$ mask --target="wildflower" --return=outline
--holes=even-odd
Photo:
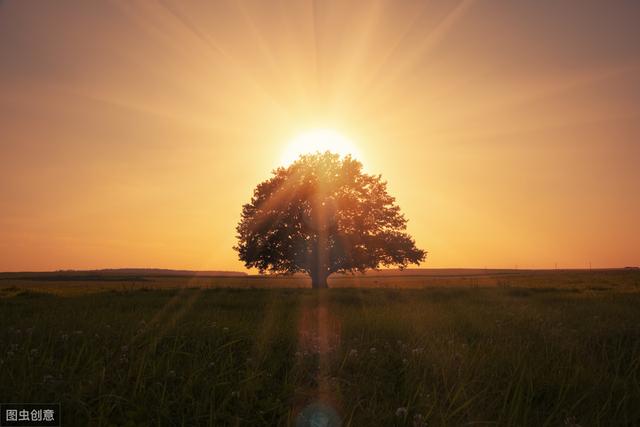
[[[416,414],[413,419],[413,427],[425,427],[427,426],[426,422],[421,414]]]
[[[406,417],[407,413],[407,408],[405,407],[398,407],[395,413],[396,417]]]
[[[170,370],[167,375],[168,375],[169,378],[173,378],[177,375],[176,374],[174,370]]]

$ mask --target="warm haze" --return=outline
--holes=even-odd
[[[409,220],[408,229],[418,244],[429,251],[426,267],[551,268],[558,267],[615,267],[640,264],[640,166],[640,3],[560,2],[542,5],[537,2],[302,1],[282,2],[4,2],[0,3],[0,271],[74,269],[133,266],[190,269],[244,270],[232,248],[241,209],[256,183],[266,179],[275,167],[289,163],[306,150],[329,149],[355,154],[369,173],[381,173]]]

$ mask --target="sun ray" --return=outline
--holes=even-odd
[[[226,50],[205,33],[183,13],[176,7],[170,6],[166,1],[160,3],[166,10],[169,13],[187,29],[199,40],[214,53],[224,58],[235,72],[242,76],[269,99],[279,112],[285,116],[290,117],[291,113],[277,95],[258,79],[255,75],[250,73],[247,68],[243,66],[235,59],[233,55]]]
[[[394,84],[405,75],[408,70],[440,44],[448,32],[450,32],[459,19],[465,14],[472,5],[475,0],[462,0],[430,31],[420,44],[415,47],[412,51],[396,61],[392,61],[394,54],[415,25],[419,22],[419,17],[415,18],[411,23],[409,27],[386,54],[383,59],[365,81],[363,92],[364,96],[358,102],[367,105],[373,96],[382,96],[387,98]],[[390,63],[394,66],[389,72],[382,72]],[[427,9],[423,8],[419,16]]]

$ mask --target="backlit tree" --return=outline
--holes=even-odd
[[[302,156],[290,166],[276,169],[271,178],[259,184],[255,189],[251,201],[243,206],[241,219],[237,227],[238,244],[234,247],[247,268],[257,268],[260,272],[283,273],[288,274],[303,272],[310,275],[313,288],[326,288],[329,274],[339,272],[360,272],[385,266],[405,267],[409,264],[418,264],[425,259],[426,252],[416,247],[413,238],[405,232],[407,221],[396,204],[394,198],[387,193],[386,184],[379,175],[370,175],[362,172],[362,164],[349,156],[342,158],[336,154],[326,152]]]

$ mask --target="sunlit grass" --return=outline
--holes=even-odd
[[[631,425],[640,422],[640,410],[635,403],[640,397],[640,316],[636,309],[640,295],[585,296],[581,293],[557,291],[516,294],[508,290],[482,290],[395,291],[373,292],[364,297],[365,305],[347,295],[334,294],[333,305],[343,323],[342,349],[336,355],[333,371],[348,419],[355,425],[411,425],[415,417],[428,420],[430,425],[464,425],[478,423],[493,425],[561,425],[575,421],[584,425]]]
[[[320,384],[327,384],[329,398],[347,425],[430,425],[556,426],[561,425],[635,425],[640,423],[640,295],[634,289],[635,274],[589,280],[585,276],[537,287],[514,287],[507,278],[497,287],[473,287],[414,289],[332,289],[321,292],[297,289],[203,289],[145,290],[129,289],[63,297],[22,290],[19,284],[3,288],[5,297],[0,299],[0,402],[61,402],[66,425],[293,425],[297,411],[312,400]],[[301,312],[322,304],[328,309],[327,345],[321,350],[313,339],[303,345],[300,327]]]
[[[3,300],[0,332],[3,380],[0,384],[0,400],[6,402],[61,402],[66,425],[145,425],[180,425],[234,423],[269,424],[275,420],[286,419],[289,409],[283,398],[291,394],[294,386],[290,374],[295,346],[295,298],[279,295],[280,302],[269,303],[270,295],[265,292],[214,291],[202,296],[185,315],[174,321],[170,315],[179,310],[179,303],[166,318],[150,324],[150,319],[175,293],[166,291],[136,292],[114,293],[68,298],[59,298],[42,295],[25,295]],[[266,306],[279,327],[263,331]],[[265,333],[269,346],[256,352],[255,345]],[[182,292],[181,298],[187,298],[194,290]]]

